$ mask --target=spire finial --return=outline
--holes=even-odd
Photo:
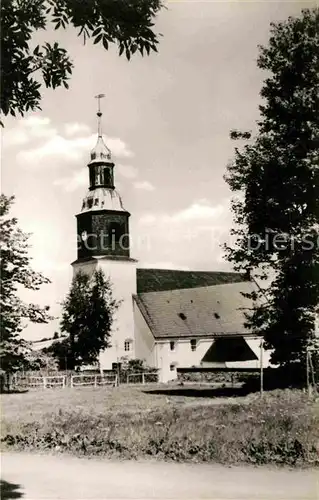
[[[105,94],[99,94],[94,97],[98,99],[98,110],[97,114],[98,118],[98,137],[102,137],[102,130],[101,121],[102,113],[100,107],[100,99],[105,97]]]

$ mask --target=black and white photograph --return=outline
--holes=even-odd
[[[315,0],[1,0],[1,51],[0,72],[1,106],[0,283],[1,500],[319,500],[319,6]]]

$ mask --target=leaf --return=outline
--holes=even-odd
[[[94,44],[96,44],[100,42],[103,36],[102,34],[101,34],[97,36],[94,41]]]
[[[98,44],[102,41],[104,50],[109,50],[110,43],[114,43],[118,46],[120,56],[125,52],[126,58],[130,59],[139,49],[143,56],[143,51],[140,47],[140,41],[143,37],[150,43],[154,43],[157,38],[153,29],[156,14],[161,9],[161,0],[118,1],[112,0],[85,0],[83,2],[76,0],[20,0],[14,1],[4,0],[4,4],[14,5],[14,17],[10,9],[4,8],[2,24],[10,27],[10,35],[8,52],[11,56],[2,60],[2,87],[5,91],[1,104],[1,110],[4,115],[10,113],[10,108],[14,109],[16,114],[21,114],[28,104],[28,109],[38,109],[41,101],[41,91],[36,91],[30,78],[28,82],[28,75],[40,68],[43,77],[41,85],[55,88],[62,85],[65,74],[72,74],[66,63],[67,53],[61,50],[55,46],[52,54],[52,49],[47,41],[34,48],[31,42],[34,33],[38,30],[51,26],[55,30],[66,29],[69,23],[84,36],[84,43],[87,38],[92,36],[94,44]],[[18,22],[12,22],[15,15]],[[31,53],[33,60],[27,60]]]
[[[97,28],[93,31],[92,36],[95,37],[101,33],[102,27],[99,27]]]

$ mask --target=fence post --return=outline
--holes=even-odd
[[[71,373],[70,382],[70,387],[73,388],[74,387],[73,384],[73,376]]]
[[[315,373],[314,366],[313,364],[311,350],[309,353],[309,366],[311,374],[311,378],[313,390],[316,395],[317,393],[317,387]]]
[[[306,375],[307,389],[307,393],[310,398],[311,395],[311,388],[310,379],[310,375],[309,350],[308,346],[307,345],[306,352]]]
[[[43,376],[43,387],[46,388],[47,386],[47,380],[45,376]]]
[[[94,381],[94,386],[96,389],[97,385],[97,377],[95,374]]]
[[[142,383],[144,386],[145,382],[145,375],[143,371],[142,373]]]
[[[263,394],[263,389],[264,391],[263,382],[263,339],[261,339],[260,346],[260,395],[262,398]]]

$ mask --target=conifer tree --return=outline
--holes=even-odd
[[[56,356],[60,361],[60,366],[65,365],[66,368],[73,369],[84,364],[93,364],[97,362],[100,351],[111,346],[110,338],[112,325],[114,318],[114,314],[119,306],[119,302],[114,299],[112,293],[112,286],[109,279],[106,278],[102,270],[98,270],[91,276],[79,271],[74,277],[69,292],[63,304],[63,310],[61,324],[61,331],[69,336],[61,342],[57,342],[53,344],[52,349]]]

